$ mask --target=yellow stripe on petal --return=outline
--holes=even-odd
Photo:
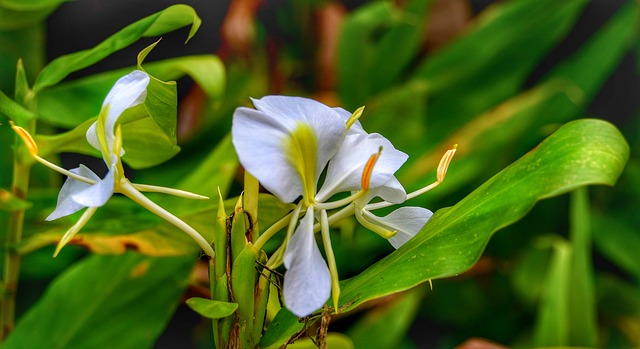
[[[304,192],[303,198],[307,204],[311,204],[315,195],[315,187],[317,155],[318,144],[317,137],[313,129],[310,125],[303,123],[299,123],[286,139],[284,147],[287,159],[300,175]]]

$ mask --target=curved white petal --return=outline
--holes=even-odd
[[[79,203],[73,200],[72,196],[90,187],[91,185],[72,178],[67,178],[60,191],[58,196],[56,208],[46,219],[48,221],[54,220],[74,213],[86,207],[86,206]],[[70,172],[74,173],[87,178],[99,181],[100,179],[95,173],[85,166],[81,164],[78,168],[71,169]]]
[[[331,278],[329,270],[318,248],[313,231],[313,208],[310,207],[300,223],[289,243],[284,256],[284,264],[287,269],[284,279],[284,300],[287,308],[298,317],[303,317],[322,307],[329,298],[331,291]]]
[[[388,240],[394,248],[398,248],[408,241],[420,231],[431,217],[433,214],[430,210],[420,207],[401,207],[392,212],[388,215],[383,217],[378,217],[371,214],[366,215],[365,217],[374,223],[392,231],[397,231],[396,235]]]
[[[408,155],[394,148],[390,141],[379,134],[373,133],[371,134],[354,134],[347,136],[336,154],[329,163],[325,180],[322,187],[317,196],[318,201],[323,201],[340,192],[358,190],[362,188],[362,180],[364,169],[372,155],[376,154],[382,146],[382,151],[373,168],[368,187],[372,189],[383,185],[388,182],[407,159]]]
[[[110,153],[112,149],[115,136],[114,133],[114,127],[118,119],[124,111],[139,104],[143,103],[146,98],[147,87],[151,78],[144,72],[139,70],[136,70],[124,76],[117,81],[106,96],[102,108],[103,112],[107,108],[105,124],[105,137]],[[101,151],[96,131],[95,122],[87,131],[86,137],[89,143],[96,149]]]
[[[257,100],[253,100],[257,110],[240,107],[234,112],[232,128],[233,143],[242,165],[253,175],[270,191],[284,202],[291,202],[303,193],[302,182],[299,174],[287,158],[290,135],[302,124],[309,126],[316,138],[317,144],[314,185],[330,158],[334,155],[343,139],[346,131],[345,125],[339,114],[331,108],[313,100],[300,97],[274,96],[267,96]]]
[[[379,197],[386,201],[390,203],[397,204],[404,202],[407,198],[407,194],[402,185],[394,175],[384,185],[377,187],[369,189],[363,198],[361,202],[367,203],[371,201],[374,197]]]
[[[367,133],[362,126],[359,120],[356,120],[350,128],[347,133],[347,135],[358,134],[367,134]],[[336,111],[342,118],[346,126],[346,123],[353,113],[350,112],[340,107],[331,108]]]
[[[81,191],[71,195],[71,199],[82,206],[89,207],[99,207],[105,204],[113,194],[114,188],[114,180],[115,166],[112,166],[103,179]]]

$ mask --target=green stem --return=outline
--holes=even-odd
[[[22,240],[25,212],[23,208],[10,213],[7,238],[5,244],[4,266],[2,282],[3,295],[0,298],[0,343],[2,343],[14,328],[16,295],[20,269],[21,257],[16,248],[17,244]],[[25,147],[21,141],[16,143],[16,150],[14,160],[12,187],[12,192],[17,198],[26,199],[29,187],[30,167],[30,163],[23,161],[26,157]],[[35,123],[31,123],[29,128],[33,131],[35,128]]]

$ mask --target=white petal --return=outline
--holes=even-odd
[[[334,155],[343,139],[346,129],[344,122],[338,113],[332,109],[318,102],[309,99],[298,97],[274,96],[268,96],[253,101],[258,110],[240,107],[234,112],[232,128],[233,143],[243,166],[260,181],[263,185],[283,202],[291,202],[301,195],[303,191],[300,175],[287,158],[287,150],[283,148],[289,145],[289,136],[301,123],[309,126],[316,136],[317,148],[314,185],[329,159]]]
[[[329,270],[318,248],[313,231],[313,208],[310,207],[297,228],[287,247],[284,257],[284,264],[287,269],[284,279],[284,300],[287,308],[298,317],[304,317],[321,308],[329,298],[331,291],[331,278]]]
[[[390,230],[397,231],[396,235],[388,240],[394,248],[398,248],[408,241],[420,231],[431,217],[433,214],[430,210],[420,207],[402,207],[392,212],[388,215],[384,217],[379,217],[371,215],[366,216],[367,219],[373,220],[373,223],[384,227]]]
[[[91,185],[72,178],[67,178],[60,191],[58,197],[56,208],[46,219],[48,221],[54,220],[74,213],[86,207],[78,203],[72,199],[72,196],[90,187]],[[84,165],[80,165],[78,168],[72,169],[69,171],[84,177],[98,181],[101,179],[98,176]]]
[[[114,127],[118,119],[124,111],[139,104],[143,103],[146,98],[147,87],[151,78],[144,72],[139,70],[135,70],[117,81],[105,98],[102,109],[108,108],[105,123],[105,136],[110,152],[112,149],[114,138]],[[94,125],[88,129],[86,136],[89,143],[97,149],[100,150],[96,129]]]
[[[77,203],[86,207],[99,207],[104,205],[112,195],[114,190],[114,176],[115,170],[114,166],[109,170],[104,178],[96,183],[81,191],[73,194],[71,197]]]
[[[257,109],[267,114],[273,114],[274,117],[286,118],[294,120],[293,127],[298,122],[306,123],[312,127],[316,134],[318,142],[318,152],[316,172],[316,177],[319,177],[326,164],[333,156],[342,142],[346,132],[346,126],[341,116],[333,109],[321,103],[311,99],[301,97],[281,96],[266,96],[258,100],[252,100]]]
[[[367,203],[375,197],[379,197],[386,201],[390,203],[398,204],[403,202],[407,199],[407,195],[402,185],[395,176],[392,176],[390,180],[383,185],[369,190],[364,197],[363,202]]]
[[[406,154],[394,148],[390,141],[379,134],[373,133],[371,134],[355,134],[347,136],[336,154],[329,164],[324,184],[318,194],[317,199],[322,202],[338,192],[358,190],[362,188],[362,180],[363,172],[370,157],[378,152],[382,146],[382,152],[374,167],[370,178],[369,185],[372,189],[383,185],[389,181],[394,174],[408,158]]]
[[[356,134],[367,134],[367,133],[362,126],[359,120],[356,120],[353,125],[352,125],[348,131],[347,135]],[[333,108],[343,119],[346,126],[346,123],[353,113],[350,112],[340,107],[337,107]]]

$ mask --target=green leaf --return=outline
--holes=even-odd
[[[43,89],[57,84],[70,74],[96,63],[117,51],[128,46],[142,37],[154,37],[191,24],[191,29],[187,41],[193,36],[202,22],[192,7],[185,5],[174,5],[134,23],[121,30],[93,48],[59,57],[48,64],[40,73],[33,88],[35,93],[39,93]]]
[[[178,304],[179,300],[187,285],[191,269],[195,261],[194,257],[151,258],[132,253],[119,256],[90,256],[62,273],[48,288],[45,294],[19,321],[14,331],[2,348],[112,348],[116,342],[119,348],[151,348],[165,327]]]
[[[560,346],[569,345],[569,321],[570,273],[572,253],[571,246],[565,241],[557,238],[553,245],[554,249],[546,279],[538,312],[537,322],[534,337],[534,346],[538,347],[549,346]]]
[[[395,82],[406,69],[419,49],[424,30],[427,24],[424,19],[432,1],[414,0],[402,8],[389,1],[381,1],[368,4],[359,8],[346,18],[343,24],[338,49],[338,69],[340,85],[340,94],[348,107],[358,107],[357,103],[361,103],[369,96]]]
[[[0,113],[5,115],[11,120],[15,122],[20,125],[23,125],[34,117],[34,114],[17,103],[0,91]]]
[[[572,255],[570,275],[570,294],[568,298],[569,308],[569,334],[570,344],[574,346],[593,347],[598,347],[597,313],[594,282],[594,272],[591,257],[592,253],[591,240],[591,215],[587,188],[580,188],[571,193],[570,231],[572,250]]]
[[[538,200],[558,195],[584,185],[600,184],[613,185],[620,174],[627,160],[629,151],[626,141],[614,126],[604,121],[588,119],[567,123],[532,151],[499,173],[453,207],[442,209],[437,212],[418,235],[403,246],[359,275],[343,282],[341,299],[345,302],[355,302],[352,307],[367,300],[409,288],[419,283],[432,279],[456,275],[470,268],[479,257],[488,240],[495,231],[522,218]]]
[[[118,79],[136,68],[129,67],[98,74],[72,81],[63,83],[41,91],[38,97],[39,119],[51,125],[68,128],[72,128],[93,117],[98,115],[103,101],[109,90]],[[149,74],[164,81],[177,80],[187,75],[196,81],[210,99],[217,101],[222,97],[225,81],[224,67],[219,58],[213,55],[200,55],[175,58],[148,63],[145,63],[144,68]]]
[[[68,0],[45,0],[31,1],[9,0],[2,0],[0,3],[0,30],[13,30],[25,28],[36,25],[42,22],[61,4]]]
[[[546,53],[566,35],[588,1],[582,0],[559,1],[549,0],[522,0],[518,1],[502,2],[484,11],[468,29],[467,34],[431,56],[427,57],[412,77],[426,83],[428,87],[429,108],[428,123],[430,134],[420,143],[430,146],[468,120],[516,94],[522,87],[529,75]]]
[[[356,348],[356,347],[349,337],[341,333],[328,333],[326,339],[326,347],[333,349],[352,349]],[[292,349],[315,349],[319,347],[308,337],[297,340],[293,343],[287,346],[287,348]]]
[[[232,303],[208,299],[198,297],[194,297],[186,300],[186,304],[193,310],[202,316],[211,319],[218,319],[226,317],[231,315],[235,312],[238,307],[238,303]]]
[[[595,246],[600,253],[636,279],[640,281],[640,260],[638,257],[638,251],[640,251],[640,234],[638,234],[637,221],[632,220],[619,214],[609,213],[608,215],[596,214],[593,216],[594,222],[594,231],[593,235]]]
[[[612,124],[599,120],[586,119],[572,122],[565,125],[530,152],[496,175],[454,206],[438,210],[419,234],[400,248],[353,278],[341,282],[341,304],[351,309],[366,301],[411,288],[430,279],[455,276],[469,269],[479,258],[490,237],[498,230],[522,218],[539,200],[563,194],[580,186],[598,184],[613,185],[622,171],[629,154],[628,145],[620,133]],[[291,326],[274,331],[269,338],[276,338],[294,334],[300,326]]]

